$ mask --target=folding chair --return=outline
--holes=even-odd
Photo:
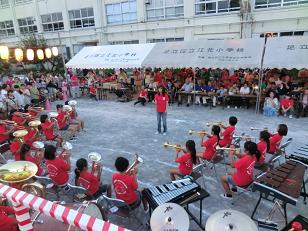
[[[218,177],[216,169],[216,164],[221,163],[222,159],[223,161],[224,159],[225,158],[220,155],[216,155],[219,153],[216,153],[212,158],[211,160],[202,159],[203,161],[204,168],[205,167],[209,167],[209,169],[214,169],[215,176],[218,181]],[[226,164],[225,167],[226,169]]]
[[[131,206],[122,200],[108,197],[107,196],[103,194],[97,201],[98,205],[106,209],[108,215],[111,214],[124,218],[128,218],[128,219],[130,223],[130,219],[133,218],[137,220],[140,225],[138,228],[138,229],[144,226],[144,225],[141,220],[137,217],[136,213],[136,209],[132,209]]]
[[[253,180],[250,184],[244,187],[237,186],[237,188],[236,186],[238,192],[237,195],[232,197],[232,201],[231,204],[234,205],[241,197],[241,195],[246,194],[250,192],[252,192]],[[240,191],[242,192],[239,192]]]
[[[1,160],[0,158],[0,163],[4,163],[3,164],[7,163],[7,160],[3,154],[9,150],[9,144],[10,143],[6,142],[0,145],[0,156]]]
[[[283,156],[286,158],[286,148],[290,145],[293,140],[293,138],[288,138],[287,141],[280,146],[276,153],[272,154],[266,154],[268,155],[272,155],[272,156],[268,161],[269,166],[272,168],[273,168],[275,163],[278,162],[280,165],[280,157]]]
[[[204,168],[206,167],[206,163],[204,160],[203,163],[196,165],[193,169],[192,173],[190,175],[195,181],[197,180],[201,177],[202,177],[203,185],[205,189],[205,181],[203,175],[204,177]],[[185,175],[179,175],[180,179],[181,177],[182,179],[186,177]]]

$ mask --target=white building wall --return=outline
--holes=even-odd
[[[44,35],[50,45],[59,45],[59,42],[69,48],[71,53],[75,53],[85,45],[106,44],[118,42],[137,40],[141,43],[145,43],[152,39],[181,38],[185,40],[214,39],[234,38],[259,36],[263,33],[268,32],[297,31],[308,31],[308,4],[297,6],[283,7],[255,10],[253,1],[251,5],[252,11],[242,18],[239,11],[230,13],[204,15],[200,16],[195,16],[195,0],[184,0],[184,17],[174,19],[151,21],[147,20],[145,0],[137,0],[137,22],[120,25],[111,25],[107,24],[106,13],[106,4],[123,2],[128,0],[32,0],[32,2],[16,6],[13,0],[9,0],[10,4],[9,8],[0,8],[0,22],[13,19],[16,36],[6,37],[0,37],[0,44],[6,44],[13,47],[20,41],[20,35],[17,19],[28,17],[35,17],[38,28],[38,33]],[[69,19],[68,11],[90,7],[94,8],[95,27],[90,27],[78,29],[71,29]],[[64,30],[58,31],[44,32],[41,23],[41,15],[54,13],[57,12],[62,12],[64,26]]]

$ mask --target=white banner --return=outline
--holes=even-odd
[[[92,69],[115,68],[128,68],[141,67],[143,61],[155,44],[132,44],[128,45],[117,45],[97,46],[85,47],[69,61],[66,65],[67,68],[80,69]]]
[[[277,68],[281,69],[282,68],[291,69],[295,68],[297,69],[308,68],[308,36],[301,36],[299,37],[288,37],[268,38],[266,46],[265,54],[264,59],[264,68]]]

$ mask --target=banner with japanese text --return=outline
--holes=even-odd
[[[267,40],[265,53],[264,58],[264,65],[263,63],[264,68],[277,68],[281,69],[282,68],[291,69],[295,68],[297,69],[308,68],[308,36],[300,36],[298,37],[286,37],[268,38]]]
[[[70,60],[66,65],[67,68],[80,69],[93,69],[116,68],[128,68],[141,67],[142,63],[145,58],[153,48],[155,44],[130,44],[128,45],[117,45],[97,46],[93,46],[85,47]]]
[[[199,40],[183,42],[157,43],[153,49],[148,55],[143,64],[144,67],[171,67],[175,68],[188,67],[223,68],[231,68],[235,69],[242,68],[251,68],[260,67],[264,43],[264,39],[258,38],[251,39],[241,39],[219,40]]]

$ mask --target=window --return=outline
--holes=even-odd
[[[44,32],[45,31],[54,31],[63,30],[64,28],[64,26],[62,14],[61,12],[57,13],[54,13],[45,15],[41,15],[42,23]]]
[[[114,41],[108,43],[111,45],[116,45],[131,44],[139,44],[139,40],[130,40],[126,41]]]
[[[159,20],[163,19],[176,18],[183,17],[184,15],[184,5],[183,0],[151,0],[151,3],[146,6],[147,18],[149,20]]]
[[[164,38],[154,39],[150,39],[146,40],[149,42],[147,43],[152,43],[167,42],[171,42],[180,41],[184,41],[184,38],[182,37],[178,37],[174,38]]]
[[[21,5],[26,4],[32,2],[32,0],[15,0],[15,5]]]
[[[195,15],[203,15],[212,14],[223,13],[227,13],[240,10],[240,1],[238,0],[195,0]]]
[[[13,22],[11,19],[10,21],[6,21],[0,22],[0,37],[6,37],[15,35],[15,32]]]
[[[77,28],[91,27],[95,26],[94,15],[94,13],[93,8],[82,8],[84,9],[73,10],[69,11],[70,28],[72,29]]]
[[[107,4],[106,7],[107,23],[110,24],[122,24],[136,22],[137,20],[137,9],[136,0],[131,0],[127,1],[113,4]]]
[[[308,0],[255,0],[255,9],[265,8],[280,7],[293,6],[297,6],[305,4],[308,4]]]
[[[8,0],[0,0],[0,8],[8,8],[9,7],[9,3]]]
[[[278,37],[293,36],[304,36],[304,31],[288,31],[286,32],[273,32],[275,33],[271,32],[265,33],[260,34],[260,37],[276,37],[280,36]]]
[[[18,19],[18,23],[21,35],[22,34],[24,34],[37,32],[37,26],[35,22],[36,21],[34,17],[28,17],[26,18]]]

